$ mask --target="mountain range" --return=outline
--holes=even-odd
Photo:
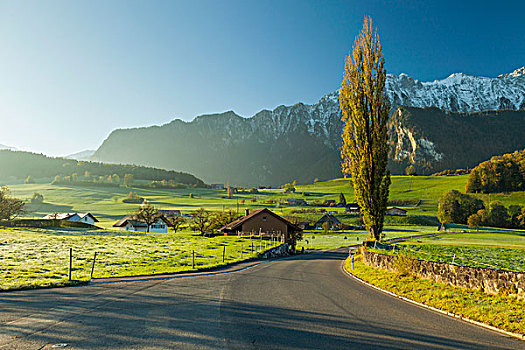
[[[292,106],[280,106],[272,110],[264,110],[249,118],[240,117],[232,111],[199,116],[189,123],[176,119],[166,125],[143,128],[119,129],[113,131],[94,154],[91,159],[104,162],[131,163],[189,172],[209,183],[229,181],[241,185],[275,185],[296,180],[303,182],[341,176],[339,153],[342,125],[337,91],[323,97],[313,105],[299,103]],[[388,75],[386,84],[387,94],[391,102],[391,119],[389,125],[390,144],[392,148],[390,163],[394,172],[401,173],[407,164],[414,163],[420,172],[430,173],[448,168],[460,168],[471,167],[493,155],[525,147],[523,133],[525,129],[525,66],[511,73],[501,75],[496,78],[477,77],[457,72],[444,79],[423,83],[404,74]],[[508,142],[493,141],[494,135],[505,138]],[[512,114],[503,110],[516,110]],[[459,130],[472,130],[457,134]]]

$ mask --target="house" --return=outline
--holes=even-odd
[[[345,207],[345,212],[350,213],[359,213],[360,211],[360,207],[358,203],[348,203]]]
[[[178,217],[182,216],[181,211],[179,210],[158,210],[158,213],[167,218],[170,217]]]
[[[94,217],[91,213],[81,213],[75,212],[73,213],[55,213],[49,214],[43,217],[43,219],[62,220],[64,220],[72,222],[80,222],[91,225],[95,225],[95,222],[99,222],[99,220]]]
[[[225,185],[223,184],[212,184],[209,186],[213,189],[220,189],[224,190],[225,189]]]
[[[269,239],[274,237],[281,240],[283,242],[295,245],[294,233],[302,231],[302,229],[276,214],[266,208],[250,212],[246,208],[246,215],[234,221],[219,229],[219,231],[226,234],[243,235],[259,235],[264,239]]]
[[[327,213],[316,222],[314,226],[318,229],[322,229],[323,227],[322,226],[325,222],[329,222],[330,226],[330,229],[337,228],[341,228],[342,224],[336,217],[331,214]]]
[[[311,229],[311,226],[309,222],[299,222],[298,221],[297,226],[303,230]]]
[[[391,208],[386,210],[385,215],[394,216],[405,216],[407,215],[407,211],[403,209],[397,207],[393,207]]]
[[[285,199],[287,200],[288,205],[305,205],[307,204],[305,200],[301,198],[298,199],[292,198]]]
[[[112,226],[121,230],[126,231],[148,232],[153,233],[167,233],[168,227],[168,223],[164,216],[159,216],[154,223],[149,226],[149,231],[146,223],[137,219],[136,215],[126,215]]]

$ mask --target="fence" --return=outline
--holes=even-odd
[[[67,284],[71,281],[87,281],[91,278],[157,274],[210,268],[254,258],[282,243],[275,240],[253,240],[228,237],[205,238],[185,235],[175,241],[168,240],[176,236],[154,235],[116,236],[112,235],[70,236],[61,235],[55,236],[47,234],[34,236],[29,243],[20,238],[4,244],[0,239],[0,290],[42,287]],[[39,238],[51,239],[51,241],[38,241]]]

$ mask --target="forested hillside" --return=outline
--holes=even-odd
[[[466,186],[467,192],[476,193],[490,193],[520,191],[525,191],[525,149],[511,154],[505,154],[502,156],[496,156],[480,164],[471,171]]]
[[[5,180],[14,178],[23,179],[29,177],[36,178],[62,176],[70,176],[73,174],[83,175],[88,173],[92,176],[110,176],[115,174],[123,178],[127,174],[131,174],[137,180],[173,181],[179,183],[190,185],[203,186],[203,181],[190,174],[181,172],[142,166],[115,164],[82,161],[78,161],[69,159],[48,157],[44,155],[26,152],[5,150],[0,150],[0,180]]]

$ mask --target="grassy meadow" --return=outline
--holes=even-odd
[[[0,268],[0,290],[67,284],[69,265],[69,249],[72,248],[73,256],[72,280],[87,281],[90,277],[94,253],[97,253],[94,274],[95,278],[153,274],[195,270],[218,266],[252,258],[276,244],[269,241],[263,241],[220,236],[209,238],[202,237],[186,232],[162,234],[152,234],[83,229],[13,229],[0,229],[0,254],[2,261]],[[193,251],[195,255],[195,267],[192,267]],[[225,263],[222,259],[223,248],[225,253]]]
[[[191,270],[191,250],[196,252],[196,269],[222,265],[222,248],[226,246],[226,263],[241,260],[240,251],[243,245],[243,259],[254,257],[258,251],[264,250],[264,243],[252,253],[250,240],[221,236],[210,238],[200,237],[186,228],[180,233],[150,234],[116,231],[111,226],[121,217],[136,211],[140,205],[122,202],[130,192],[135,192],[160,209],[179,209],[185,215],[201,207],[214,211],[233,209],[242,213],[248,208],[252,210],[266,207],[280,215],[291,215],[302,221],[314,222],[324,214],[321,209],[332,212],[343,222],[356,225],[360,222],[358,216],[345,214],[343,208],[333,207],[291,206],[284,204],[287,198],[304,198],[308,203],[330,200],[339,201],[339,194],[344,192],[347,202],[353,202],[353,190],[348,179],[339,179],[296,186],[296,193],[286,193],[281,189],[263,189],[255,193],[238,193],[228,200],[225,190],[196,188],[178,189],[160,189],[136,187],[104,187],[69,185],[50,185],[49,179],[37,179],[35,184],[25,184],[20,181],[10,181],[9,187],[13,195],[29,201],[34,192],[44,195],[44,204],[27,204],[28,212],[25,216],[38,218],[53,212],[91,212],[100,220],[98,229],[56,229],[0,228],[0,256],[2,260],[0,289],[22,288],[67,284],[69,248],[73,248],[73,280],[89,280],[93,253],[97,252],[94,277],[105,277],[163,273]],[[436,217],[438,198],[448,189],[464,190],[466,176],[423,177],[394,176],[389,198],[408,205],[395,205],[408,210],[408,217],[386,217],[384,234],[386,239],[432,233],[436,233],[437,225]],[[420,250],[422,254],[439,254],[439,249],[445,253],[462,247],[477,246],[479,251],[470,252],[470,256],[493,257],[483,262],[492,264],[498,255],[489,249],[507,249],[514,260],[519,260],[525,250],[525,233],[517,231],[506,230],[461,234],[466,228],[456,224],[450,231],[457,231],[457,234],[411,240],[407,243]],[[365,231],[337,231],[307,230],[297,249],[324,249],[360,244],[368,235]],[[524,204],[524,192],[510,194],[492,194],[490,200],[499,200],[505,204]],[[519,261],[512,264],[519,269],[523,268]]]

